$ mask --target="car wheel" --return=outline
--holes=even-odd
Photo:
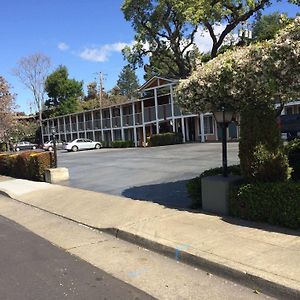
[[[32,149],[35,150],[36,148],[36,146],[33,146]]]
[[[50,146],[48,149],[48,151],[53,151],[53,147]]]
[[[73,146],[72,149],[73,152],[77,152],[78,151],[78,147],[77,146]]]
[[[100,144],[96,144],[95,147],[95,149],[100,149],[101,147],[101,145]]]
[[[16,151],[19,152],[20,150],[19,146],[18,148],[17,146]]]

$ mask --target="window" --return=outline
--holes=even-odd
[[[214,133],[213,122],[213,116],[204,116],[204,133],[207,134],[212,134]]]
[[[291,107],[286,107],[286,115],[292,115],[293,113],[293,108]]]

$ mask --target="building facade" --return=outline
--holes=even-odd
[[[78,138],[86,138],[98,141],[102,141],[108,144],[117,140],[130,140],[134,142],[135,146],[147,146],[147,137],[155,134],[169,132],[181,132],[183,137],[183,142],[195,142],[216,141],[221,138],[221,131],[218,127],[211,113],[194,114],[183,112],[174,100],[174,89],[178,81],[159,77],[154,77],[141,86],[139,90],[140,95],[139,99],[118,105],[81,112],[47,119],[43,121],[43,141],[51,140],[51,129],[54,125],[57,135],[57,139],[68,142]],[[238,138],[239,134],[239,127],[232,123],[229,127],[227,133],[229,140],[234,140]]]

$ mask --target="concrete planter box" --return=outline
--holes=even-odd
[[[45,181],[48,183],[57,183],[63,181],[69,180],[69,172],[67,168],[64,168],[60,167],[62,168],[57,168],[47,169],[45,172]]]
[[[229,215],[229,207],[228,203],[229,199],[229,189],[231,185],[235,185],[241,182],[242,178],[239,176],[230,176],[226,177],[220,176],[208,176],[201,179],[202,191],[202,209],[205,211],[223,215]]]

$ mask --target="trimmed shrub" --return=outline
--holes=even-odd
[[[291,176],[293,180],[299,181],[300,179],[300,139],[296,139],[288,143],[285,148],[288,158],[289,164],[292,169],[292,171]]]
[[[126,148],[133,147],[135,146],[133,141],[125,140],[127,141],[119,140],[117,141],[113,141],[112,143],[112,147],[115,148]]]
[[[10,172],[10,157],[9,159],[10,155],[8,154],[0,154],[0,174],[3,175],[9,176]]]
[[[220,168],[216,168],[210,169],[205,171],[195,178],[192,179],[187,182],[187,191],[189,196],[192,200],[192,208],[201,208],[202,206],[202,198],[201,179],[204,177],[220,175],[222,175],[223,169],[222,167],[218,167]],[[228,174],[231,175],[241,175],[241,170],[239,165],[231,165],[233,166],[228,166]]]
[[[25,179],[29,179],[29,163],[30,155],[32,155],[32,152],[24,152],[17,155],[15,163],[15,167],[16,177]]]
[[[5,143],[0,143],[0,152],[4,152],[8,151],[7,144]]]
[[[274,151],[275,152],[268,151],[265,145],[259,144],[255,149],[253,156],[252,168],[251,171],[252,181],[259,182],[267,182],[286,181],[290,177],[289,170],[289,165],[287,155],[280,150]]]
[[[253,221],[266,222],[270,224],[288,227],[294,229],[300,229],[300,184],[293,182],[276,182],[272,183],[265,183],[247,184],[237,187],[232,187],[230,194],[229,207],[230,213],[233,217],[237,217]]]
[[[54,156],[52,152],[46,152],[38,152],[34,153],[30,156],[29,165],[29,173],[30,179],[37,181],[44,181],[44,178],[45,170],[54,166]]]
[[[168,132],[170,133],[155,134],[150,137],[148,145],[152,147],[155,146],[161,146],[166,145],[179,144],[183,142],[183,137],[181,133]]]

